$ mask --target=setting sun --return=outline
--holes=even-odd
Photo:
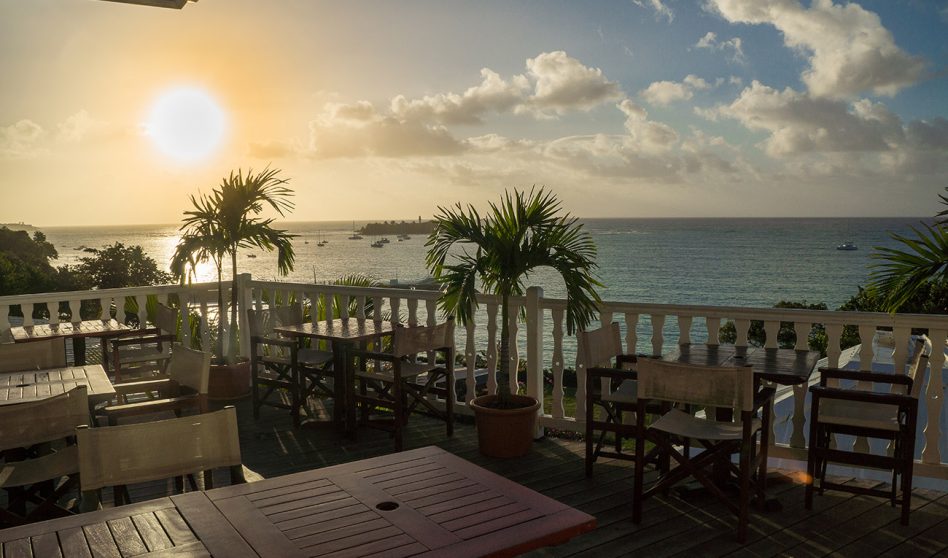
[[[215,100],[204,90],[193,87],[179,87],[162,93],[151,108],[145,126],[146,133],[161,152],[181,162],[190,163],[201,160],[212,154],[222,142],[226,128],[226,116]]]

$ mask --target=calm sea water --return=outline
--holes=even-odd
[[[590,219],[583,222],[597,244],[600,281],[606,286],[601,293],[604,300],[656,303],[700,304],[768,307],[781,300],[803,300],[826,303],[831,309],[840,306],[868,282],[870,255],[873,246],[895,246],[888,232],[906,233],[919,219],[895,218],[866,218],[858,219]],[[299,236],[294,243],[297,255],[295,269],[285,280],[327,282],[353,272],[363,273],[387,284],[390,280],[411,281],[426,277],[424,237],[418,235],[399,243],[394,236],[385,248],[371,248],[372,238],[347,240],[354,223],[348,222],[293,222],[282,225]],[[176,224],[111,227],[48,227],[42,229],[60,252],[59,264],[75,264],[83,254],[82,247],[99,247],[115,241],[140,245],[165,268],[179,236]],[[239,269],[258,279],[278,279],[275,254],[246,252],[240,254]],[[562,285],[553,272],[543,269],[528,282],[543,287],[547,296],[564,296]],[[856,251],[838,251],[835,246],[850,239],[860,248]],[[209,265],[199,270],[199,280],[214,280],[213,269]],[[321,239],[329,242],[323,247],[316,246]]]

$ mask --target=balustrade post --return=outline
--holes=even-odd
[[[250,354],[249,350],[250,344],[249,326],[247,312],[252,306],[252,291],[249,285],[252,279],[251,274],[247,273],[242,273],[237,275],[238,309],[238,321],[237,325],[239,334],[239,356],[249,358]]]
[[[545,413],[542,403],[544,399],[543,388],[543,328],[544,318],[541,303],[543,292],[542,287],[532,286],[526,290],[526,333],[527,339],[526,388],[527,394],[541,402],[540,415]],[[543,435],[543,428],[537,424],[536,438]]]
[[[920,395],[920,399],[924,397],[927,407],[927,422],[923,431],[925,443],[921,456],[922,463],[937,465],[942,462],[939,445],[939,440],[943,440],[948,433],[940,432],[940,420],[944,403],[943,369],[945,364],[945,349],[948,330],[942,329],[930,329],[929,336],[933,346],[929,362],[930,369],[929,380],[926,393]],[[925,375],[925,370],[919,370],[915,381],[923,382]]]

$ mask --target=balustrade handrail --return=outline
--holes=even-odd
[[[21,304],[34,304],[52,301],[83,300],[90,300],[100,298],[145,295],[202,292],[217,292],[217,282],[204,282],[206,283],[175,284],[102,289],[93,289],[77,291],[54,291],[50,292],[0,296],[0,306],[11,306]],[[225,289],[230,286],[225,285]]]

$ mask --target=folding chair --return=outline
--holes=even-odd
[[[52,338],[43,340],[25,343],[8,343],[0,344],[0,372],[11,372],[66,367],[66,361],[64,338]]]
[[[236,410],[229,406],[219,411],[192,416],[134,424],[96,428],[81,427],[76,430],[78,451],[80,480],[84,509],[96,509],[99,505],[101,488],[114,487],[116,505],[130,503],[127,485],[179,477],[203,471],[205,489],[213,488],[212,469],[225,467],[229,468],[232,485],[245,482],[239,445]]]
[[[78,386],[63,394],[36,401],[0,406],[0,487],[7,491],[7,507],[0,509],[0,525],[10,526],[74,513],[70,510],[58,502],[76,486],[79,467],[74,437],[76,426],[88,424],[89,412],[86,386]]]
[[[111,371],[117,383],[131,379],[140,379],[164,375],[171,355],[171,345],[176,341],[177,325],[177,311],[160,303],[155,306],[155,327],[138,330],[130,334],[111,340]]]
[[[638,377],[638,398],[636,458],[633,503],[633,523],[640,523],[643,500],[660,491],[664,491],[691,475],[738,516],[738,541],[745,542],[752,483],[759,503],[763,504],[766,482],[767,450],[770,416],[775,389],[769,388],[759,389],[751,367],[719,367],[691,365],[654,359],[640,359],[637,365]],[[676,468],[663,467],[660,476],[648,490],[644,491],[644,456],[646,439],[654,443],[658,450],[670,456],[677,464]],[[728,496],[705,469],[713,465],[726,468],[738,476],[740,491],[736,502]],[[671,402],[703,406],[707,415],[720,408],[729,409],[737,413],[738,421],[720,421],[695,416],[676,408],[670,408]],[[664,401],[670,409],[650,425],[645,425],[645,410],[650,401]],[[695,457],[688,451],[679,451],[674,445],[681,440],[695,440],[705,449]],[[739,453],[739,463],[736,467],[730,460],[733,453]],[[757,468],[757,479],[751,478]]]
[[[450,318],[445,322],[435,326],[403,327],[394,329],[391,352],[373,352],[352,348],[347,351],[346,366],[352,366],[359,390],[354,394],[354,402],[359,408],[359,424],[391,431],[394,435],[396,452],[403,450],[403,430],[412,411],[421,410],[446,422],[447,437],[453,436],[454,374],[454,319]],[[441,397],[444,406],[443,410],[428,396]],[[439,365],[436,354],[441,352],[443,360]],[[379,413],[387,411],[391,416],[377,417]],[[354,366],[357,361],[362,366]]]
[[[333,357],[332,352],[300,347],[297,339],[281,336],[273,331],[274,326],[302,324],[302,311],[298,305],[283,307],[275,307],[268,310],[247,310],[251,341],[252,395],[254,419],[259,418],[259,410],[263,405],[290,410],[294,426],[299,427],[301,420],[301,411],[309,397],[332,397],[334,393],[329,381],[335,377],[332,368]],[[286,390],[290,399],[288,404],[278,390]]]
[[[187,348],[179,344],[175,344],[171,353],[167,369],[167,378],[129,382],[114,385],[117,394],[123,403],[111,404],[96,410],[96,418],[103,418],[111,425],[116,425],[120,418],[170,411],[179,417],[186,409],[195,409],[200,413],[207,412],[211,354]]]
[[[931,350],[931,342],[924,336],[919,336],[914,343],[913,351],[905,374],[888,374],[832,368],[820,368],[820,384],[809,389],[812,397],[805,506],[811,510],[814,488],[822,494],[825,489],[829,489],[889,498],[894,508],[901,499],[901,524],[908,525],[910,512],[918,404],[928,360],[924,353]],[[837,484],[826,479],[827,466],[829,462],[891,471],[892,478],[890,490],[884,490]],[[830,446],[834,434],[857,436],[891,441],[892,454],[872,454]],[[871,381],[871,390],[864,390],[857,386],[828,388],[829,378],[845,381]],[[877,385],[891,387],[893,392],[871,391]]]

